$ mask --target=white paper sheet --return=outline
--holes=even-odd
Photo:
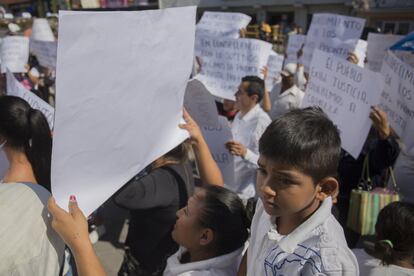
[[[235,176],[234,161],[234,157],[228,150],[225,146],[225,143],[233,139],[231,129],[229,123],[225,117],[219,115],[218,121],[219,123],[217,127],[211,127],[205,126],[201,128],[203,134],[211,152],[213,157],[220,169],[225,183],[225,188],[234,187]]]
[[[33,21],[31,39],[35,40],[44,41],[55,41],[55,38],[51,28],[46,18],[35,18]]]
[[[226,39],[214,37],[200,37],[197,41],[195,55],[199,57],[201,61],[201,72],[195,78],[201,81],[212,94],[219,97],[231,100],[235,100],[234,95],[241,81],[242,77],[249,75],[255,75],[263,78],[260,72],[261,68],[266,65],[271,51],[272,45],[269,43],[254,39]]]
[[[52,191],[59,205],[65,207],[71,194],[76,195],[81,209],[88,215],[92,212],[136,174],[157,158],[164,154],[182,142],[189,135],[186,131],[179,129],[178,125],[181,121],[184,93],[192,65],[195,33],[195,7],[133,12],[75,13],[60,12],[57,71],[57,90],[55,124],[52,159]]]
[[[9,36],[4,38],[1,47],[0,57],[1,63],[1,72],[5,74],[8,68],[12,73],[20,72],[26,72],[25,64],[29,63],[28,62],[29,54],[29,39],[25,37],[19,36]]]
[[[273,88],[275,84],[278,80],[280,77],[280,73],[282,69],[284,58],[283,56],[278,54],[272,50],[270,55],[268,59],[267,66],[268,70],[267,77],[265,80],[266,90],[270,92]]]
[[[57,42],[47,41],[30,40],[30,52],[37,57],[37,58],[41,66],[47,67],[51,69],[55,69],[56,67],[57,53]]]
[[[310,67],[309,81],[302,104],[303,107],[318,105],[326,112],[329,117],[338,127],[341,133],[342,147],[344,149],[355,158],[358,157],[366,139],[371,126],[371,121],[369,117],[371,106],[379,104],[381,92],[383,88],[383,82],[380,75],[369,70],[365,69],[333,55],[315,49],[313,60]]]
[[[219,12],[212,12],[206,11],[199,22],[196,27],[196,36],[215,36],[225,38],[239,38],[240,34],[239,33],[240,29],[245,28],[251,20],[250,16],[241,13]]]
[[[188,82],[185,94],[184,101],[184,106],[191,116],[196,122],[200,127],[208,126],[209,127],[218,127],[218,113],[214,98],[201,82],[195,79],[193,79]]]
[[[397,35],[383,34],[369,33],[368,36],[367,54],[368,68],[373,71],[377,72],[381,72],[381,66],[385,55],[388,48],[398,41],[404,37]]]
[[[381,102],[380,106],[387,114],[391,126],[401,138],[405,145],[407,150],[414,149],[414,68],[405,63],[395,56],[392,52],[388,51],[384,58],[381,70],[381,74],[386,82],[381,96]]]
[[[288,38],[288,43],[286,51],[287,56],[285,60],[285,65],[291,63],[298,63],[297,53],[300,49],[305,43],[306,39],[306,35],[296,34],[290,34]]]
[[[307,72],[313,56],[313,51],[317,49],[333,54],[344,59],[347,57],[349,52],[353,52],[363,31],[365,19],[354,17],[345,16],[326,13],[328,14],[314,14],[309,30],[307,34],[306,41],[304,48],[304,53],[301,61],[304,65]]]
[[[44,114],[48,122],[51,129],[53,129],[54,117],[54,108],[32,92],[26,89],[23,85],[18,82],[9,70],[7,73],[7,94],[13,96],[19,97],[23,99],[28,102],[31,107],[40,111]]]

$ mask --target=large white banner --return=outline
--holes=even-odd
[[[37,57],[38,61],[42,66],[47,67],[51,69],[55,69],[56,67],[57,53],[57,42],[46,41],[30,40],[30,52]]]
[[[355,158],[359,156],[368,134],[371,126],[371,122],[369,115],[372,106],[379,104],[381,92],[383,87],[383,82],[380,75],[369,70],[365,69],[333,55],[315,49],[313,60],[310,67],[309,80],[302,105],[303,107],[312,106],[320,106],[329,117],[338,127],[341,133],[342,147]]]
[[[175,147],[188,137],[188,133],[177,126],[182,120],[183,99],[188,77],[191,73],[194,44],[196,7],[142,11],[93,13],[71,12],[60,12],[57,70],[57,91],[51,174],[53,194],[60,206],[66,207],[70,195],[76,195],[81,208],[87,216],[139,172],[156,159]]]
[[[318,49],[335,55],[344,59],[348,56],[348,53],[354,51],[363,30],[365,22],[365,19],[333,14],[314,14],[306,39],[302,61],[306,69],[308,69],[315,49]]]
[[[377,72],[381,72],[381,67],[383,60],[388,48],[390,47],[398,41],[403,38],[403,36],[386,34],[369,33],[368,36],[367,56],[368,68],[373,71]]]
[[[218,12],[212,12],[206,11],[199,22],[196,27],[196,36],[216,36],[226,38],[239,38],[239,33],[240,29],[245,28],[251,20],[250,16],[240,13]]]
[[[414,68],[403,62],[391,52],[389,50],[385,56],[382,64],[381,73],[385,81],[384,88],[381,97],[381,108],[388,114],[388,118],[391,126],[401,138],[406,145],[407,151],[414,148]]]
[[[195,53],[201,61],[201,72],[196,76],[206,87],[213,95],[226,99],[235,100],[234,94],[235,94],[241,81],[242,77],[249,75],[254,75],[263,77],[260,72],[261,68],[266,65],[271,51],[272,45],[269,43],[254,39],[227,39],[215,37],[198,37]]]
[[[7,69],[14,73],[19,72],[27,72],[25,66],[28,62],[29,54],[29,40],[27,37],[17,36],[9,36],[4,38],[1,47],[0,55],[1,65],[1,72],[6,74]]]
[[[282,70],[283,63],[285,58],[281,55],[280,55],[273,51],[271,51],[271,53],[268,59],[267,66],[268,70],[267,77],[265,80],[266,90],[271,92],[276,82],[280,77],[280,73]]]
[[[188,82],[187,87],[185,93],[184,102],[184,106],[193,119],[195,120],[200,127],[218,127],[218,113],[214,98],[201,82],[195,79],[193,79]]]
[[[292,34],[288,36],[288,43],[287,47],[286,52],[287,57],[286,58],[284,64],[294,63],[298,63],[297,53],[302,47],[305,43],[306,39],[306,35],[296,34]]]
[[[46,102],[32,92],[26,89],[23,85],[19,83],[11,72],[7,70],[7,94],[13,96],[19,97],[25,100],[34,109],[36,109],[42,112],[46,118],[48,122],[50,129],[53,129],[54,117],[54,108]]]
[[[228,120],[224,117],[219,115],[218,122],[218,126],[214,127],[205,126],[201,128],[203,134],[211,152],[213,157],[220,169],[225,183],[225,188],[234,187],[235,175],[234,161],[234,157],[225,146],[228,141],[233,140],[231,129]]]

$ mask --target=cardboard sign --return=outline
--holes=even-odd
[[[201,82],[195,79],[193,79],[188,82],[185,94],[184,101],[184,106],[193,119],[195,120],[200,127],[212,127],[214,128],[218,126],[218,113],[214,98]]]
[[[31,39],[35,40],[44,41],[55,41],[55,38],[51,28],[46,18],[37,18],[33,20],[32,30]]]
[[[240,13],[218,12],[213,12],[205,11],[202,17],[196,28],[196,36],[216,36],[226,38],[239,38],[239,30],[246,27],[251,20],[250,16]]]
[[[19,72],[27,72],[25,66],[28,62],[29,56],[29,39],[25,37],[19,36],[9,36],[4,38],[1,47],[0,57],[1,63],[1,72],[6,74],[7,69],[14,73]]]
[[[362,68],[358,66],[331,54],[316,50],[310,68],[309,81],[302,104],[303,107],[312,106],[320,106],[329,117],[338,127],[341,133],[342,147],[355,158],[358,158],[369,132],[371,125],[371,121],[369,115],[371,107],[379,103],[381,91],[383,87],[383,82],[381,76],[367,69]]]
[[[230,128],[229,123],[226,118],[222,116],[218,116],[218,127],[213,127],[205,126],[201,128],[203,134],[211,152],[213,157],[221,171],[224,181],[226,188],[234,187],[235,175],[234,161],[234,157],[225,146],[225,143],[233,139],[232,133]]]
[[[182,113],[184,94],[193,59],[196,7],[140,11],[93,13],[73,12],[59,12],[59,41],[56,79],[57,91],[51,174],[53,195],[61,207],[66,207],[70,195],[76,195],[80,207],[86,215],[91,213],[134,176],[157,158],[174,148],[188,137],[188,132],[177,127],[182,120]],[[175,70],[165,70],[173,66]]]
[[[266,65],[271,51],[272,45],[269,43],[253,39],[227,39],[212,37],[200,37],[197,41],[196,49],[195,53],[201,61],[201,72],[195,78],[201,81],[212,94],[225,99],[235,100],[234,95],[241,81],[242,77],[250,75],[262,76],[260,72],[261,68]]]
[[[42,66],[47,67],[51,69],[55,69],[56,67],[57,53],[57,42],[45,41],[30,40],[30,52],[37,57],[38,61]]]
[[[353,52],[363,31],[365,19],[333,14],[325,14],[314,14],[306,39],[302,61],[307,71],[311,62],[314,50],[318,49],[328,53],[331,53],[346,60],[349,52]]]
[[[381,102],[380,106],[387,114],[391,126],[401,138],[404,143],[405,143],[407,150],[414,148],[414,79],[414,68],[403,62],[391,52],[389,50],[384,57],[381,73],[385,81],[384,88],[381,97]]]
[[[302,47],[305,43],[306,39],[306,35],[296,34],[290,34],[288,38],[288,43],[286,51],[287,56],[284,64],[294,63],[298,63],[297,54],[297,53]]]
[[[49,124],[50,129],[53,129],[54,117],[54,108],[32,92],[26,89],[23,85],[19,83],[9,70],[7,73],[7,94],[13,96],[19,97],[25,100],[34,109],[41,111],[46,118]]]
[[[284,58],[282,55],[280,55],[273,51],[272,50],[268,60],[267,66],[268,70],[267,77],[265,80],[266,90],[268,91],[272,91],[273,87],[280,77],[280,73],[282,69]]]
[[[398,41],[403,38],[403,36],[386,34],[368,33],[367,58],[367,64],[369,69],[375,72],[381,72],[381,67],[383,60],[388,48]]]

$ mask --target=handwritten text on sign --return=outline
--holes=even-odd
[[[333,54],[344,59],[347,57],[348,53],[353,51],[360,37],[364,27],[365,19],[331,14],[315,14],[313,17],[310,28],[307,35],[304,50],[303,63],[307,69],[313,57],[313,50],[318,49]]]
[[[306,35],[295,34],[291,34],[288,38],[288,44],[286,52],[287,56],[286,61],[285,59],[285,64],[292,63],[297,63],[298,61],[297,57],[297,53],[302,47],[305,43],[306,39]]]
[[[218,12],[204,12],[204,13],[200,21],[196,27],[196,36],[216,36],[228,38],[239,38],[239,30],[246,27],[250,21],[251,17],[247,15],[240,13]]]
[[[13,36],[9,36],[4,38],[1,46],[0,56],[1,62],[1,72],[6,74],[7,69],[14,73],[21,72],[27,72],[25,66],[28,61],[29,57],[29,40],[27,37]]]
[[[273,51],[271,51],[271,55],[269,57],[267,65],[268,70],[267,77],[265,80],[266,88],[267,91],[271,91],[277,79],[279,79],[279,75],[282,69],[284,58],[283,56],[278,54]]]
[[[402,139],[408,149],[413,148],[414,144],[414,73],[414,68],[398,59],[392,52],[388,51],[384,58],[382,66],[381,73],[385,81],[384,88],[381,97],[381,106],[388,115],[389,120],[392,127]]]
[[[310,67],[310,76],[302,106],[319,106],[324,110],[333,122],[337,125],[341,132],[342,147],[355,158],[358,157],[368,134],[371,124],[369,117],[371,106],[378,105],[383,84],[378,74],[362,68],[345,60],[338,58],[331,54],[316,50],[314,53],[315,56]]]
[[[195,53],[201,60],[201,72],[196,76],[206,87],[213,95],[226,99],[235,100],[234,95],[243,76],[250,75],[261,76],[260,69],[267,64],[272,45],[263,41],[252,39],[227,39],[208,37],[200,37],[196,46]]]
[[[54,108],[44,101],[39,97],[32,92],[23,87],[15,78],[9,70],[7,73],[7,94],[13,96],[19,97],[25,100],[33,109],[37,109],[43,113],[47,120],[51,129],[53,129],[54,115]]]

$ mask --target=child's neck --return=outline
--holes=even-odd
[[[283,216],[279,217],[276,219],[277,231],[282,235],[287,235],[294,231],[297,227],[307,220],[318,209],[320,205],[320,201],[315,199],[310,203],[310,204],[298,212],[289,216]]]
[[[216,257],[216,255],[212,252],[204,250],[202,250],[193,249],[185,252],[182,256],[180,262],[183,263],[196,262],[205,260],[210,259]]]
[[[414,269],[414,265],[411,260],[413,259],[409,259],[407,260],[397,260],[394,265],[399,266],[404,268],[413,269]]]

